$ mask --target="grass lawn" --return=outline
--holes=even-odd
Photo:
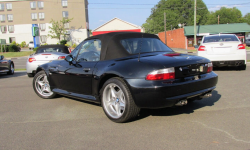
[[[35,52],[31,51],[25,51],[23,52],[11,52],[1,53],[0,51],[0,55],[4,55],[5,58],[20,57],[24,56],[28,56],[33,53]]]
[[[246,50],[250,50],[250,47],[246,46]]]
[[[26,69],[24,68],[20,68],[22,69],[15,69],[15,71],[26,71]]]
[[[247,60],[247,62],[250,62],[250,60]]]

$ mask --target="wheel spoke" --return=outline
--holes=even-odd
[[[113,86],[110,86],[111,96],[112,98],[116,98],[116,93],[115,95],[116,92]]]
[[[45,74],[43,81],[44,83],[48,83],[47,76]]]
[[[41,81],[36,82],[41,86],[44,86],[44,83]]]

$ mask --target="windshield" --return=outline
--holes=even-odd
[[[204,39],[203,43],[218,42],[226,42],[235,41],[239,41],[235,35],[220,35],[216,36],[212,36],[204,37]]]
[[[38,49],[36,53],[45,53],[58,52],[69,54],[69,52],[64,50],[64,49],[56,47],[52,48],[42,48]]]
[[[158,39],[154,38],[128,38],[130,39],[125,39],[121,40],[121,43],[126,50],[131,54],[135,54],[147,52],[174,52],[162,42]]]

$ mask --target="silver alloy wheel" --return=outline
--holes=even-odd
[[[42,74],[36,78],[35,85],[36,90],[40,95],[45,96],[51,96],[53,93],[50,88],[50,87],[46,74]]]
[[[118,118],[122,116],[125,110],[126,103],[125,98],[125,96],[121,88],[117,85],[113,83],[111,83],[107,85],[103,91],[103,97],[102,95],[103,101],[103,105],[105,110],[107,114],[113,118]]]
[[[14,71],[14,68],[12,63],[10,67],[11,67],[11,72],[13,75]]]

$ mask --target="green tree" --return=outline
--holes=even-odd
[[[58,21],[56,21],[52,19],[50,22],[51,24],[52,22],[52,27],[49,27],[50,30],[48,36],[49,37],[58,39],[60,42],[62,35],[65,39],[66,31],[65,24],[68,23],[70,23],[73,19],[74,18],[69,19],[63,18],[62,20]]]
[[[164,11],[166,14],[166,29],[169,30],[172,28],[179,28],[178,24],[187,25],[185,26],[194,25],[194,1],[192,0],[160,0],[157,5],[154,6],[151,10],[151,15],[147,18],[146,22],[141,26],[145,29],[145,32],[155,34],[164,31]],[[196,22],[198,25],[202,25],[206,23],[208,15],[207,15],[209,12],[205,4],[202,0],[197,0],[197,20]]]
[[[246,24],[247,22],[250,26],[250,13],[247,13],[244,17]]]
[[[221,7],[220,10],[218,10],[214,12],[210,12],[209,16],[208,14],[208,19],[206,24],[218,24],[218,15],[219,17],[219,22],[220,24],[235,23],[241,23],[245,22],[245,20],[242,16],[241,11],[235,7],[231,8]]]

